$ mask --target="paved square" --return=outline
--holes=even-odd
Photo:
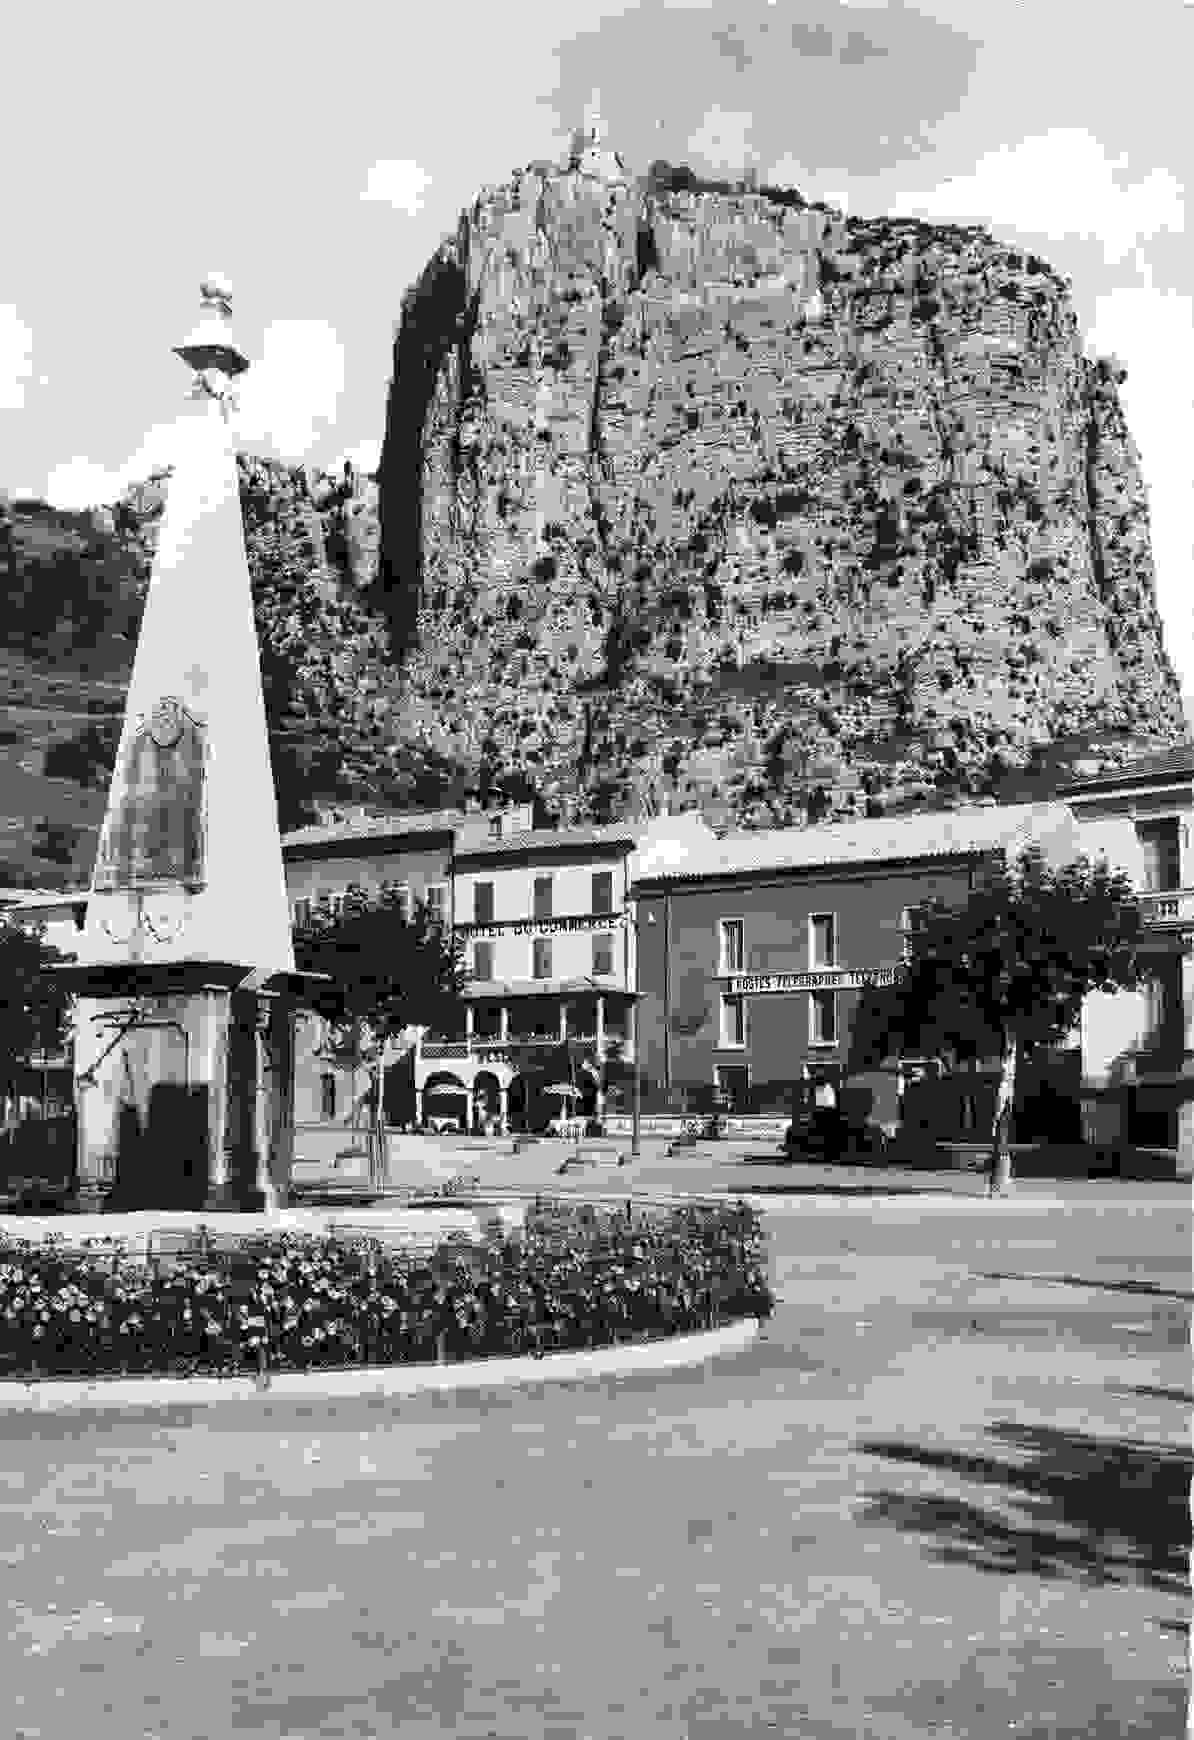
[[[1002,1205],[948,1197],[798,1198],[768,1211],[778,1309],[762,1340],[740,1356],[665,1377],[376,1403],[254,1402],[187,1412],[0,1419],[6,1625],[4,1730],[22,1736],[305,1736],[697,1737],[731,1735],[945,1737],[1184,1735],[1189,1380],[1190,1199],[1178,1186],[1039,1186]]]

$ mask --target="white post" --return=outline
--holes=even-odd
[[[605,1012],[605,1001],[603,996],[599,995],[596,1000],[596,1040],[599,1059],[604,1056],[605,1032],[604,1020]]]
[[[503,1002],[500,1008],[499,1040],[504,1045],[508,1043],[509,1037],[509,1010],[507,1004]]]
[[[474,1038],[475,1014],[474,1006],[470,1003],[465,1004],[465,1038],[470,1047]]]
[[[260,1196],[262,1210],[270,1215],[276,1211],[278,1204],[270,1163],[276,1114],[275,1080],[279,1062],[270,1043],[269,1009],[259,1009],[255,1036],[256,1056],[254,1110],[254,1142],[256,1161],[256,1189]]]
[[[559,1038],[562,1043],[566,1041],[568,1036],[568,1007],[566,999],[561,999],[559,1015]]]
[[[508,1132],[508,1086],[499,1081],[499,1110],[500,1132],[504,1137]]]
[[[1194,1055],[1194,945],[1187,943],[1183,948],[1181,960],[1181,977],[1183,1040],[1183,1074],[1187,1073],[1188,1062]],[[1194,1176],[1194,1074],[1187,1083],[1187,1091],[1178,1108],[1178,1175],[1187,1178]]]
[[[204,996],[203,1031],[203,1076],[209,1087],[208,1163],[207,1205],[211,1207],[223,1207],[228,1189],[228,1166],[225,1145],[228,1111],[228,1059],[231,1018],[231,1000],[228,991],[210,989]]]

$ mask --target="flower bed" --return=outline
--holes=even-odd
[[[376,1239],[292,1234],[259,1235],[217,1251],[209,1243],[171,1258],[133,1259],[107,1239],[69,1251],[61,1241],[0,1243],[0,1379],[30,1379],[45,1376],[240,1374],[360,1365],[417,1363],[598,1347],[692,1331],[772,1311],[758,1215],[744,1204],[676,1210],[665,1217],[598,1210],[585,1205],[538,1202],[517,1234],[483,1246],[452,1237],[426,1258],[387,1248]]]

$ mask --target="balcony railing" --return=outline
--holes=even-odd
[[[560,1042],[557,1036],[533,1035],[511,1035],[505,1040],[474,1035],[470,1040],[425,1040],[420,1047],[421,1058],[428,1061],[464,1061],[480,1055],[509,1055],[530,1046],[548,1049],[558,1047]],[[621,1034],[606,1034],[604,1041],[604,1053],[608,1058],[618,1053],[629,1060],[633,1052],[630,1043]],[[596,1046],[596,1034],[579,1034],[569,1032],[568,1041]]]
[[[1175,890],[1142,892],[1138,897],[1146,921],[1151,927],[1194,926],[1194,889],[1183,888]]]

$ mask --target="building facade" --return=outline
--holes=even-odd
[[[451,925],[454,830],[464,821],[463,811],[436,811],[382,818],[364,816],[295,830],[283,837],[283,861],[294,928],[303,928],[320,908],[335,914],[352,888],[374,900],[389,892],[409,916],[422,904],[447,927]],[[331,1161],[354,1148],[354,1135],[367,1120],[370,1076],[329,1054],[327,1023],[315,1014],[304,1014],[296,1023],[295,1110],[296,1148],[307,1158]],[[386,1116],[394,1125],[414,1120],[413,1076],[410,1064],[400,1060],[386,1075]]]
[[[1138,880],[1148,928],[1147,979],[1136,992],[1091,993],[1083,1010],[1081,1091],[1085,1139],[1094,1146],[1175,1149],[1187,1172],[1194,1161],[1194,746],[1139,760],[1114,773],[1094,774],[1067,784],[1061,791],[1090,839],[1115,822],[1131,826],[1139,846]]]
[[[464,1033],[454,1041],[437,1036],[420,1041],[415,1058],[416,1115],[419,1123],[446,1120],[465,1128],[536,1129],[569,1116],[602,1119],[610,1064],[631,1065],[634,1054],[635,946],[629,915],[629,863],[639,832],[628,826],[533,830],[528,815],[470,816],[457,830],[453,863],[453,933],[464,943],[466,971]]]
[[[935,896],[950,905],[963,903],[983,868],[1037,838],[1066,859],[1079,851],[1075,819],[1062,804],[975,809],[723,838],[660,871],[645,853],[633,883],[638,906],[640,1054],[647,1118],[669,1118],[719,1102],[733,1113],[788,1119],[796,1099],[822,1086],[838,1098],[846,1087],[867,1099],[867,1114],[874,1123],[930,1128],[937,1136],[978,1137],[989,1117],[995,1086],[993,1070],[968,1070],[946,1080],[933,1059],[895,1059],[890,1068],[859,1072],[851,1066],[851,1036],[859,1003],[868,987],[890,981],[902,959],[913,908]],[[1074,1077],[1069,1102],[1076,1109],[1077,1037],[1064,1058],[1039,1059],[1021,1072],[1019,1139],[1032,1139],[1034,1120],[1056,1137],[1063,1078]]]

